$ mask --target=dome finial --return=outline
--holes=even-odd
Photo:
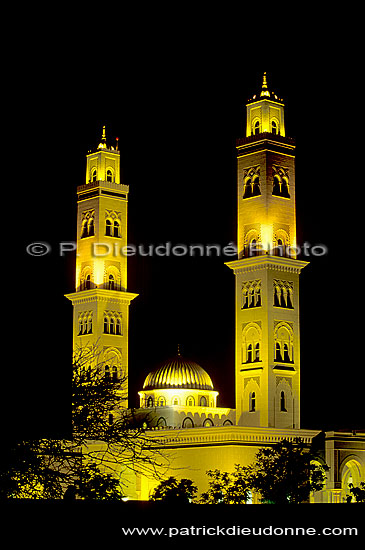
[[[177,344],[177,355],[180,356],[181,356],[180,348],[180,344]]]
[[[98,149],[105,149],[107,148],[106,141],[106,134],[105,125],[104,125],[102,130],[102,134],[101,141],[98,146]]]
[[[260,94],[260,97],[266,96],[270,97],[270,93],[268,89],[267,82],[266,72],[264,72],[263,75],[262,90]]]

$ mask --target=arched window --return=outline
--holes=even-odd
[[[182,423],[182,428],[193,428],[194,426],[193,420],[189,417],[185,417]]]
[[[284,250],[285,248],[283,240],[280,237],[279,239],[278,237],[276,246],[274,248],[274,255],[277,256],[284,256]]]
[[[92,317],[91,314],[88,318],[87,323],[87,333],[90,334],[92,333]]]
[[[250,243],[249,244],[249,254],[250,256],[254,256],[258,255],[257,239],[252,239]]]
[[[186,401],[186,405],[189,406],[193,406],[195,405],[195,401],[193,397],[192,396],[188,396],[190,397],[187,397]]]
[[[286,362],[291,362],[291,360],[289,354],[289,347],[287,343],[284,343],[283,350],[284,348],[284,354],[283,361]]]
[[[276,121],[273,120],[272,123],[272,132],[273,134],[277,134],[278,133],[277,131],[278,127],[277,129],[277,125]]]
[[[114,223],[114,237],[118,237],[119,239],[120,235],[120,226],[119,222],[115,220]]]
[[[109,321],[107,317],[104,317],[104,333],[107,334],[109,333]]]
[[[157,427],[166,427],[167,425],[166,419],[164,417],[160,417],[157,422]]]
[[[108,169],[106,173],[106,178],[107,182],[112,182],[113,180],[113,174],[111,169]]]
[[[249,323],[242,332],[242,363],[251,363],[255,361],[259,361],[260,359],[261,327],[255,323]]]
[[[111,274],[110,273],[108,280],[108,286],[109,290],[114,290],[115,288],[115,280],[113,275]]]
[[[91,217],[88,222],[88,227],[87,236],[94,236],[95,232],[94,227],[94,219],[95,218]]]
[[[260,122],[258,121],[257,120],[254,124],[254,135],[256,135],[260,133]]]
[[[110,334],[115,334],[115,322],[113,318],[111,318],[110,321]]]
[[[285,412],[287,412],[285,399],[285,395],[284,391],[281,391],[280,398],[280,411]]]
[[[118,318],[116,321],[116,333],[117,335],[121,335],[122,334],[121,329],[121,320]]]
[[[255,305],[255,291],[254,287],[251,287],[249,290],[249,307],[254,307]]]
[[[252,194],[253,196],[257,196],[261,194],[259,179],[259,177],[258,175],[254,175],[252,179]]]
[[[162,396],[161,395],[158,399],[157,404],[157,406],[162,407],[166,406],[166,401],[164,397]]]
[[[178,406],[180,404],[179,399],[178,397],[173,397],[172,401],[172,405],[174,406]]]
[[[288,233],[283,229],[278,229],[273,236],[273,247],[272,254],[276,256],[287,257],[291,257],[291,252],[290,241]]]
[[[105,235],[108,236],[112,236],[112,224],[110,220],[108,218],[105,223],[106,223],[106,228]]]
[[[97,181],[97,171],[95,167],[93,170],[92,168],[91,175],[91,181],[93,182]]]
[[[90,274],[88,274],[85,279],[85,289],[88,290],[91,288],[91,278]]]
[[[251,363],[253,360],[253,353],[252,344],[249,344],[247,347],[247,358],[246,362],[249,363]]]
[[[112,369],[112,378],[114,381],[118,380],[118,371],[116,366],[113,366]]]
[[[277,325],[274,336],[275,338],[275,361],[290,363],[294,362],[293,361],[293,337],[294,339],[293,329],[290,323],[282,322]]]
[[[274,306],[279,307],[280,307],[281,303],[280,299],[281,295],[281,291],[279,286],[275,286],[274,289]]]
[[[210,427],[214,426],[214,425],[213,421],[209,418],[206,418],[203,423],[203,426],[206,427]]]
[[[261,287],[259,286],[257,286],[255,290],[256,299],[255,306],[256,307],[260,307],[261,305]]]
[[[278,342],[276,342],[275,349],[275,361],[282,361],[282,356],[280,343]]]
[[[200,397],[199,406],[204,407],[208,406],[207,405],[207,400],[205,396],[202,396]]]
[[[289,189],[289,183],[288,178],[284,177],[282,179],[281,194],[283,197],[290,198]]]
[[[110,379],[110,367],[109,365],[105,365],[104,368],[104,376],[106,379]]]
[[[88,233],[87,220],[83,220],[81,228],[81,234],[80,238],[84,238],[88,236]]]
[[[153,407],[153,400],[152,396],[149,396],[147,400],[147,407],[149,408]]]
[[[243,194],[242,198],[244,199],[261,195],[260,182],[260,165],[249,168],[243,170]]]
[[[278,196],[280,196],[281,192],[280,178],[277,174],[276,176],[275,174],[273,184],[273,189],[272,194]]]
[[[256,408],[256,396],[255,392],[251,392],[249,396],[249,411],[251,412],[255,412]]]
[[[244,288],[243,291],[243,303],[242,308],[248,308],[248,292],[247,288]]]
[[[277,166],[273,166],[273,187],[272,194],[279,197],[290,198],[289,187],[289,173],[287,168]]]

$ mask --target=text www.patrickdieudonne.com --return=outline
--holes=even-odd
[[[234,525],[229,527],[217,526],[202,526],[198,527],[194,526],[184,527],[131,527],[121,528],[121,535],[150,536],[167,536],[171,538],[175,536],[270,536],[344,536],[354,536],[358,535],[358,529],[355,527],[324,527],[320,529],[308,527],[304,528],[300,527],[275,527],[271,526],[259,527],[243,527]]]

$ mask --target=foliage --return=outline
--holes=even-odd
[[[120,481],[109,473],[104,473],[98,468],[96,464],[91,463],[82,466],[79,471],[79,478],[76,485],[70,487],[75,487],[75,492],[80,499],[89,500],[121,500],[124,496],[123,492],[120,485]]]
[[[351,483],[350,485],[349,483],[350,491],[355,498],[356,502],[359,503],[364,503],[365,501],[365,482],[360,482],[360,487],[356,487]]]
[[[61,498],[64,490],[62,483],[64,477],[58,469],[59,457],[63,455],[63,450],[59,441],[39,440],[29,441],[9,441],[5,443],[0,454],[0,498],[31,498],[35,499],[44,498]]]
[[[222,472],[217,469],[207,471],[209,487],[208,491],[203,493],[200,498],[199,502],[203,504],[242,504],[247,502],[250,490],[248,485],[247,474],[247,468],[235,464],[235,469],[233,473]]]
[[[133,409],[127,409],[125,405],[127,398],[125,390],[127,378],[123,376],[115,380],[105,376],[103,362],[98,362],[98,351],[95,346],[88,352],[84,349],[76,350],[73,366],[72,389],[72,408],[73,440],[69,444],[70,449],[83,447],[83,454],[93,462],[113,470],[118,466],[150,475],[156,476],[161,457],[161,452],[151,438],[146,436],[144,426],[148,421],[148,414],[138,416]],[[102,441],[102,445],[90,447],[89,441]],[[89,367],[93,362],[95,366]]]
[[[302,440],[297,439],[293,442],[285,440],[272,447],[263,448],[257,453],[255,462],[249,468],[248,474],[250,479],[249,484],[253,490],[259,492],[264,502],[280,504],[307,502],[311,492],[321,490],[326,477],[325,472],[329,468],[325,465],[321,466],[315,461],[315,457],[306,449]]]
[[[11,441],[0,455],[0,498],[44,498],[73,498],[77,493],[78,498],[119,499],[123,497],[118,474],[120,470],[129,470],[156,477],[162,454],[159,448],[153,440],[146,436],[143,424],[149,419],[145,416],[137,416],[134,410],[125,408],[126,398],[125,392],[126,376],[115,380],[105,376],[103,363],[98,361],[99,355],[98,348],[94,346],[88,350],[82,349],[76,350],[73,363],[72,376],[72,438],[63,440],[42,439],[27,441]]]
[[[321,466],[314,460],[314,456],[305,447],[302,440],[298,439],[293,442],[285,440],[271,447],[263,448],[259,450],[253,463],[246,467],[235,465],[234,473],[222,472],[217,469],[208,471],[209,485],[208,491],[202,494],[199,502],[207,504],[241,504],[247,502],[250,491],[258,492],[261,496],[263,502],[281,504],[306,502],[309,498],[310,493],[322,489],[325,479],[325,472],[329,468],[325,465]]]
[[[149,500],[167,503],[183,503],[181,504],[191,503],[195,499],[198,490],[191,480],[182,478],[178,481],[175,477],[172,476],[167,479],[160,482],[160,483],[154,490]]]

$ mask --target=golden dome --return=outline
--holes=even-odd
[[[143,386],[143,390],[164,389],[170,388],[185,389],[215,390],[211,379],[207,372],[199,365],[193,361],[184,358],[179,354],[175,357],[165,362],[147,376]]]

